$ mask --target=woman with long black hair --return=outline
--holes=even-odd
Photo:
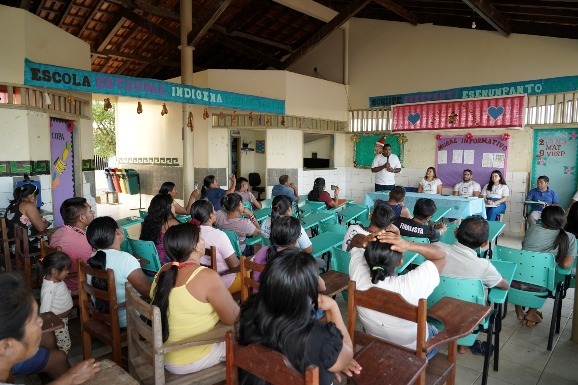
[[[6,210],[5,215],[8,237],[13,239],[14,235],[14,225],[17,225],[27,230],[28,235],[32,235],[36,232],[41,232],[47,229],[52,224],[41,216],[36,204],[39,193],[37,185],[32,184],[25,184],[14,189],[13,196],[15,198],[9,201],[9,205]]]
[[[317,201],[326,203],[326,209],[338,207],[339,186],[335,186],[334,192],[334,196],[332,199],[330,196],[325,190],[325,178],[315,178],[313,189],[309,192],[308,197],[308,201]]]
[[[152,198],[148,209],[148,213],[141,226],[140,240],[155,242],[154,243],[160,258],[161,265],[167,263],[168,261],[163,245],[163,241],[164,235],[169,228],[179,223],[173,214],[173,200],[170,195],[165,195],[159,194]]]
[[[499,215],[504,213],[506,210],[506,202],[510,194],[510,191],[500,170],[494,170],[491,174],[489,182],[483,187],[480,196],[485,200],[487,219],[489,221],[495,221]]]
[[[540,225],[534,225],[528,229],[522,242],[522,249],[525,250],[550,253],[554,254],[557,264],[565,269],[572,267],[577,251],[576,237],[563,229],[566,224],[566,219],[564,211],[560,206],[546,206],[542,212]],[[519,320],[524,320],[527,326],[533,326],[542,321],[542,316],[538,309],[530,308],[525,315],[521,306],[516,305],[516,313]],[[512,287],[520,287],[518,281],[512,281]]]
[[[230,177],[231,185],[228,190],[220,188],[218,180],[214,175],[209,175],[205,177],[203,181],[203,185],[201,191],[201,199],[205,199],[210,201],[217,211],[221,209],[221,200],[226,196],[233,192],[236,184],[236,178],[233,173]]]
[[[162,267],[156,277],[151,290],[152,304],[158,306],[161,312],[162,336],[164,342],[172,343],[210,331],[219,321],[227,325],[233,324],[239,312],[239,308],[216,272],[200,265],[201,256],[204,255],[205,244],[200,235],[200,227],[190,223],[184,223],[170,228],[165,235],[165,249],[169,258],[172,262]],[[217,364],[225,359],[225,342],[190,347],[164,354],[165,367],[170,373],[185,374],[199,371]]]
[[[188,214],[192,205],[200,194],[200,192],[196,187],[191,193],[187,205],[183,208],[178,202],[174,201],[178,194],[175,183],[171,182],[164,182],[159,189],[158,194],[171,196],[172,200],[172,210],[173,214],[184,215]]]
[[[282,353],[301,374],[308,365],[317,365],[319,369],[319,385],[330,385],[341,370],[350,376],[352,371],[358,373],[362,369],[353,359],[353,351],[351,339],[345,326],[337,304],[332,298],[318,294],[318,267],[314,258],[309,254],[295,248],[290,248],[283,251],[274,259],[267,264],[260,280],[260,291],[243,304],[238,322],[236,326],[238,343],[244,345],[256,343]],[[246,378],[242,380],[244,384],[262,384],[264,381],[243,372]],[[321,322],[314,319],[318,309],[325,311],[326,322]]]

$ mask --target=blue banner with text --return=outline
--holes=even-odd
[[[35,86],[72,91],[115,95],[139,98],[150,99],[225,108],[279,114],[285,114],[285,101],[281,100],[196,87],[152,79],[138,78],[101,73],[75,69],[33,62],[25,58],[24,85]]]
[[[537,95],[570,92],[578,90],[578,75],[554,78],[524,81],[509,83],[485,85],[456,88],[446,90],[379,96],[369,97],[369,108],[384,107],[400,104],[419,103],[432,101],[460,99],[481,98],[494,97],[525,94],[530,95]]]

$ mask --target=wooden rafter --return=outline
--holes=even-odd
[[[228,34],[239,29],[244,25],[250,22],[252,18],[270,8],[273,0],[252,0],[252,2],[243,8],[235,17],[226,27]]]
[[[81,29],[80,30],[76,36],[80,38],[82,38],[83,33],[88,29],[88,26],[92,23],[90,23],[98,12],[100,12],[100,8],[102,4],[103,0],[101,0],[96,4],[94,5],[92,11],[88,16],[84,22]]]
[[[461,0],[465,3],[475,12],[486,21],[499,32],[507,36],[511,35],[512,30],[511,26],[509,22],[505,16],[498,10],[487,0]]]
[[[70,1],[63,11],[62,12],[59,17],[55,22],[54,24],[58,26],[58,27],[62,27],[63,23],[65,19],[68,15],[70,11],[74,4],[74,1]]]
[[[283,69],[286,69],[318,45],[334,31],[339,28],[368,4],[371,0],[354,0],[346,6],[341,12],[320,29],[303,44],[298,48],[291,55],[287,57],[283,63]]]
[[[120,29],[126,20],[120,13],[116,13],[106,24],[108,27],[101,31],[99,36],[99,40],[92,45],[97,53],[105,49],[109,42]]]
[[[210,5],[203,9],[199,18],[197,25],[188,33],[187,40],[188,45],[194,47],[202,38],[225,10],[228,7],[232,0],[221,0],[217,1],[212,1]]]
[[[238,42],[227,37],[222,35],[220,35],[217,40],[219,44],[221,44],[237,52],[242,55],[254,60],[265,64],[269,66],[278,69],[283,69],[283,64],[281,61],[263,53],[253,48]]]
[[[177,45],[180,43],[180,39],[178,35],[167,29],[141,16],[130,10],[126,8],[122,10],[122,16],[136,25],[140,27],[154,35],[161,38],[167,42],[172,43]]]
[[[290,53],[294,51],[291,46],[281,43],[273,41],[269,39],[262,38],[254,35],[239,31],[234,31],[229,33],[226,28],[217,25],[213,25],[211,29],[213,31],[219,32],[221,34],[230,37],[240,37],[249,40],[261,43],[267,45],[279,48]]]
[[[150,1],[140,0],[107,0],[108,2],[120,5],[125,8],[130,10],[139,9],[152,15],[174,20],[180,20],[180,16],[178,12],[175,12],[168,8],[152,4]]]
[[[165,66],[180,66],[180,62],[176,62],[158,59],[154,57],[149,57],[121,52],[112,50],[102,50],[98,52],[94,51],[90,53],[95,57],[114,57],[133,60],[143,62],[150,64],[160,65]]]
[[[374,0],[374,2],[382,6],[392,12],[414,25],[418,25],[418,16],[391,0]]]

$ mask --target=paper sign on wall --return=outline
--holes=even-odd
[[[473,150],[464,150],[464,164],[474,164],[474,157],[475,151]]]
[[[444,151],[438,151],[438,164],[447,164],[447,151],[443,150]]]
[[[463,163],[462,158],[463,160],[463,150],[453,150],[452,157],[452,163],[457,164],[461,164]]]

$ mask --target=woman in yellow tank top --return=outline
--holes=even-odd
[[[200,258],[204,254],[205,246],[198,226],[188,223],[169,227],[164,237],[164,246],[167,256],[172,263],[168,263],[159,271],[151,288],[152,303],[160,308],[164,342],[174,342],[204,333],[212,329],[219,321],[227,325],[232,325],[236,319],[239,312],[239,308],[217,273],[210,269],[200,266]],[[165,368],[170,372],[177,374],[192,373],[215,365],[225,360],[225,343],[220,343],[192,347],[164,354]]]

